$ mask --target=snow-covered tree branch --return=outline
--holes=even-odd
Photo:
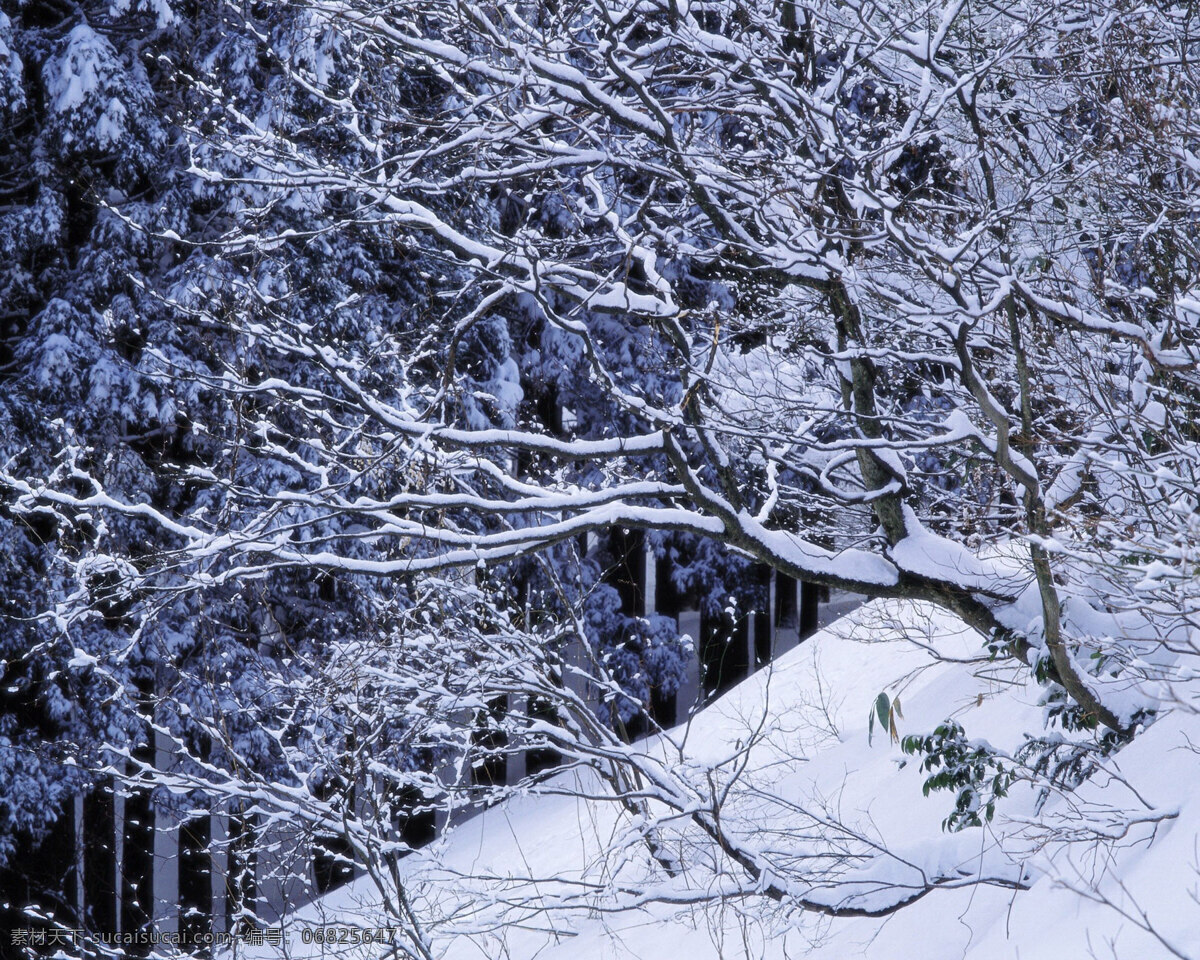
[[[15,279],[13,301],[45,303],[6,361],[23,372],[52,438],[6,445],[4,523],[32,531],[28,548],[55,581],[25,600],[34,631],[157,752],[101,735],[91,766],[137,790],[168,789],[339,840],[338,854],[393,892],[405,889],[396,821],[403,804],[452,819],[505,793],[470,773],[492,755],[551,749],[573,770],[541,788],[603,793],[625,820],[606,856],[651,864],[547,895],[514,888],[508,910],[633,909],[645,903],[764,898],[831,917],[886,915],[935,891],[971,884],[1026,887],[1021,858],[983,857],[974,872],[928,869],[827,809],[801,802],[787,812],[804,842],[750,840],[747,811],[787,806],[750,774],[757,733],[731,756],[694,766],[667,734],[633,743],[624,725],[645,712],[650,682],[603,651],[593,544],[617,531],[645,531],[663,554],[686,541],[805,583],[956,615],[1011,682],[1041,690],[1048,725],[1006,753],[970,740],[954,720],[904,742],[960,804],[948,823],[982,824],[1014,782],[1070,793],[1167,711],[1194,711],[1199,283],[1195,27],[1185,7],[1000,0],[897,3],[639,0],[509,3],[290,0],[269,5],[213,2],[189,20],[165,4],[126,4],[37,38],[48,132],[61,145],[63,223],[85,208],[130,249],[101,292],[77,304]],[[178,92],[170,120],[154,118],[152,76],[115,46],[131,21],[162,39],[187,28],[209,39],[204,52],[172,39],[159,65]],[[638,613],[624,628],[679,659],[681,629]],[[436,955],[412,908],[391,899],[414,956]],[[25,74],[1,14],[0,85]],[[31,212],[4,242],[38,258]],[[177,182],[153,186],[156,157],[171,156]],[[111,151],[126,140],[141,145],[124,174]],[[221,686],[237,664],[261,684]]]

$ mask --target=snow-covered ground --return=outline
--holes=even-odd
[[[643,902],[635,892],[613,893],[612,881],[630,877],[629,891],[639,891],[646,846],[622,841],[631,820],[612,802],[569,796],[519,796],[464,822],[428,849],[401,862],[406,890],[439,958],[684,958],[692,960],[744,957],[905,960],[960,960],[1200,957],[1200,768],[1200,720],[1182,711],[1170,712],[1107,763],[1109,767],[1073,794],[1052,796],[1039,811],[1030,787],[1016,785],[989,826],[948,833],[941,826],[954,804],[951,793],[921,794],[925,772],[877,727],[868,742],[868,712],[881,691],[901,700],[900,734],[928,732],[949,716],[1002,751],[1016,746],[1026,732],[1042,732],[1042,709],[1021,673],[982,657],[980,638],[940,611],[918,605],[876,601],[825,629],[644,750],[692,777],[711,767],[727,782],[740,756],[749,759],[738,777],[729,817],[747,843],[784,860],[838,844],[861,851],[863,842],[884,852],[808,893],[817,900],[878,905],[924,877],[989,876],[1017,881],[1028,890],[993,885],[938,889],[886,917],[835,918],[781,907],[762,895],[718,896],[730,875],[702,845],[678,847],[688,881],[652,889],[689,891],[706,882],[714,897],[702,903]],[[347,955],[346,948],[303,944],[304,931],[323,924],[388,924],[377,886],[366,876],[290,919],[287,946],[292,956]],[[591,897],[587,884],[611,889]],[[804,860],[788,861],[802,877]]]

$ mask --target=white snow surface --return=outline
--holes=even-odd
[[[552,897],[569,891],[560,878],[589,882],[638,872],[604,852],[621,848],[632,860],[645,847],[613,843],[630,820],[613,803],[570,796],[521,795],[468,819],[400,866],[415,909],[426,918],[436,956],[448,958],[638,958],[704,960],[735,957],[912,960],[1069,960],[1088,957],[1148,960],[1163,957],[1200,957],[1200,797],[1200,760],[1188,743],[1200,743],[1200,720],[1182,709],[1167,714],[1109,761],[1109,767],[1071,795],[1053,796],[1039,812],[1029,787],[1014,787],[990,826],[946,834],[941,825],[954,803],[948,792],[922,797],[923,771],[878,729],[868,744],[867,714],[880,691],[902,700],[899,734],[928,732],[948,716],[1001,751],[1015,747],[1026,733],[1044,732],[1037,691],[1017,670],[985,661],[980,637],[944,612],[922,604],[875,601],[830,626],[765,668],[663,739],[645,742],[646,753],[665,755],[676,769],[703,769],[733,755],[758,731],[743,781],[758,791],[741,809],[743,836],[761,836],[762,849],[782,849],[789,834],[804,831],[772,797],[792,802],[794,809],[825,809],[899,856],[870,863],[856,875],[906,883],[923,870],[943,876],[975,871],[1024,878],[1031,888],[1019,891],[990,885],[937,891],[885,918],[834,918],[782,908],[760,895],[687,906],[653,903],[610,913],[584,910],[532,916],[527,924],[488,928],[498,895]],[[290,956],[377,955],[380,949],[305,946],[299,933],[320,923],[387,925],[376,886],[365,876],[287,919]],[[1090,825],[1120,838],[1043,843],[1047,828]]]

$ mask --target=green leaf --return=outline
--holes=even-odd
[[[890,699],[886,693],[880,693],[876,699],[875,704],[875,710],[879,718],[880,724],[884,729],[888,729],[889,725]]]

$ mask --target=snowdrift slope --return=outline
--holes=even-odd
[[[688,881],[646,886],[628,815],[603,798],[603,788],[566,774],[557,784],[596,796],[520,796],[464,822],[423,853],[401,862],[405,885],[437,956],[449,958],[664,958],[786,957],[957,960],[1200,957],[1200,783],[1200,720],[1179,710],[1160,719],[1074,794],[1051,796],[1039,810],[1033,789],[1018,783],[988,826],[949,834],[941,827],[954,802],[947,792],[921,796],[925,773],[877,728],[868,742],[868,712],[880,691],[902,701],[899,734],[927,732],[949,716],[1002,751],[1044,727],[1036,690],[980,655],[980,638],[940,611],[914,604],[875,602],[814,636],[661,740],[643,745],[687,773],[714,768],[727,777],[754,742],[734,789],[742,799],[730,807],[740,833],[778,857],[803,855],[819,820],[824,825],[817,845],[871,843],[880,855],[858,863],[817,894],[833,904],[852,894],[858,903],[883,904],[924,876],[1008,878],[1028,887],[972,886],[937,890],[886,917],[835,918],[788,909],[752,892],[711,849],[681,841],[678,850]],[[289,938],[293,956],[343,954],[345,950],[302,945],[298,932],[317,923],[387,923],[378,886],[365,878],[294,915]],[[625,877],[630,890],[678,891],[678,900],[695,899],[696,885],[706,883],[713,897],[705,902],[652,902],[633,894],[582,895]]]

